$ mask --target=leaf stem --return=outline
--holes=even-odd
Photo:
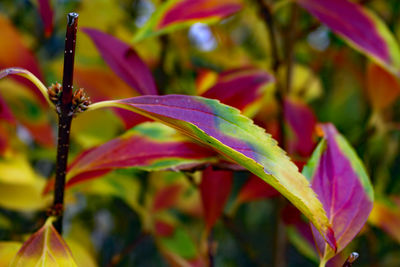
[[[58,217],[54,224],[55,229],[62,235],[62,225],[64,199],[65,181],[69,147],[71,122],[73,117],[72,104],[73,75],[77,27],[78,19],[78,13],[69,13],[67,16],[68,19],[65,42],[63,80],[61,98],[56,107],[59,119],[58,126],[58,135],[56,171],[56,175],[54,193],[53,211]]]

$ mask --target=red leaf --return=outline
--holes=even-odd
[[[158,94],[154,80],[150,71],[144,62],[142,61],[133,48],[112,36],[95,29],[83,28],[82,31],[89,35],[92,40],[101,54],[103,58],[114,72],[129,85],[139,92],[140,94],[147,95],[154,95]]]
[[[138,94],[133,88],[129,86],[114,73],[102,68],[86,68],[81,66],[77,66],[74,71],[76,82],[79,86],[85,88],[93,102],[97,102],[99,101],[126,98],[138,95]],[[138,124],[150,120],[138,114],[133,114],[125,110],[117,109],[112,109],[121,119],[125,125],[125,129],[129,129]]]
[[[316,143],[314,139],[314,131],[317,121],[315,116],[311,109],[305,104],[299,100],[289,99],[291,98],[286,98],[284,102],[284,115],[287,122],[291,130],[292,134],[292,138],[289,139],[287,143],[287,148],[289,155],[298,154],[305,157],[310,156],[314,148]]]
[[[281,194],[277,191],[271,186],[260,179],[256,176],[252,174],[243,186],[240,191],[237,198],[237,202],[240,203],[244,203],[248,202],[262,199],[275,197],[280,195]]]
[[[16,122],[11,110],[10,109],[2,97],[0,95],[0,120],[4,120],[13,125],[15,125]]]
[[[233,173],[229,171],[216,171],[212,170],[212,167],[208,167],[204,172],[203,170],[202,179],[200,185],[200,191],[203,205],[207,231],[210,231],[213,226],[221,215],[223,211],[225,204],[227,201],[231,190],[233,179]]]
[[[266,85],[274,81],[274,77],[264,70],[251,67],[240,68],[231,70],[221,73],[218,78],[217,83],[204,93],[201,95],[204,97],[216,99],[220,100],[223,103],[237,108],[243,110],[244,108],[262,97],[260,90]]]
[[[53,15],[54,17],[53,11],[50,4],[50,0],[38,0],[39,8],[39,12],[43,22],[44,26],[44,28],[45,36],[48,37],[50,36],[53,30]]]
[[[172,236],[172,235],[174,232],[175,228],[174,226],[169,224],[166,222],[160,220],[156,220],[155,223],[155,231],[157,236],[166,237]]]
[[[386,70],[378,65],[374,63],[370,63],[367,68],[366,79],[367,84],[366,85],[368,96],[373,108],[378,109],[383,109],[391,105],[397,99],[400,94],[400,84],[398,79],[394,75],[390,73]]]
[[[37,61],[33,54],[29,49],[24,43],[22,37],[9,20],[1,15],[0,16],[0,26],[2,38],[0,44],[0,69],[8,68],[17,66],[28,70],[38,78],[39,80],[43,80],[41,72]],[[21,83],[29,87],[39,100],[42,106],[47,106],[46,101],[42,94],[37,90],[36,86],[26,79],[18,76],[12,75],[11,77]]]
[[[153,203],[152,210],[154,212],[159,212],[159,211],[167,209],[173,206],[177,203],[179,197],[182,191],[183,187],[181,184],[172,184],[174,185],[167,186],[158,191],[155,196]]]

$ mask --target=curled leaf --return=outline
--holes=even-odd
[[[18,68],[9,68],[1,70],[0,71],[0,79],[1,79],[9,75],[17,75],[25,78],[32,82],[39,90],[44,98],[46,99],[47,103],[51,106],[53,105],[49,98],[46,86],[33,74],[27,70],[26,69]]]
[[[201,97],[178,95],[168,95],[166,96],[144,96],[113,101],[107,101],[96,103],[90,106],[89,110],[105,107],[118,107],[129,110],[159,121],[174,128],[208,146],[246,168],[273,186],[286,197],[309,218],[329,243],[333,246],[335,241],[331,235],[330,227],[324,210],[308,182],[299,172],[296,166],[289,159],[283,150],[279,148],[275,140],[262,129],[254,125],[251,120],[241,115],[237,109],[224,105],[217,101]]]

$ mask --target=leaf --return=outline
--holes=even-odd
[[[80,266],[90,267],[94,267],[98,266],[96,262],[96,258],[90,253],[84,245],[77,240],[70,239],[66,239],[68,245],[71,251],[74,256],[74,258],[79,265]]]
[[[314,262],[318,262],[318,255],[316,251],[313,243],[312,236],[311,232],[307,224],[308,229],[305,227],[300,229],[300,225],[291,225],[287,227],[287,231],[288,239],[291,243],[301,254]],[[311,240],[307,237],[309,233],[311,236]],[[305,236],[305,231],[307,234],[307,236]]]
[[[0,207],[1,207],[13,210],[24,211],[29,211],[42,210],[46,208],[50,202],[51,199],[47,196],[42,196],[42,191],[45,185],[46,180],[38,176],[34,171],[27,160],[23,157],[18,155],[13,155],[13,157],[3,157],[0,163]]]
[[[237,12],[242,8],[242,2],[239,0],[169,0],[160,5],[143,27],[139,29],[134,38],[135,43],[146,38],[170,32],[188,27],[193,24],[198,22],[211,24],[220,21],[220,20]]]
[[[276,142],[260,128],[254,125],[251,120],[241,115],[238,110],[222,104],[215,100],[200,97],[179,95],[168,95],[164,96],[144,96],[113,101],[107,101],[96,103],[90,106],[89,110],[105,107],[120,107],[162,122],[167,125],[172,127],[210,147],[246,168],[270,184],[285,196],[313,222],[330,244],[334,245],[325,211],[305,178],[299,173],[297,168],[289,159],[283,150],[278,147]]]
[[[343,250],[362,228],[365,223],[372,208],[373,198],[373,189],[363,165],[356,153],[351,147],[342,135],[340,135],[332,124],[322,124],[321,126],[324,134],[324,138],[319,144],[308,163],[303,169],[303,173],[309,180],[322,203],[332,226],[337,243],[337,251],[334,251],[325,245],[319,234],[313,227],[313,232],[323,262],[327,261],[337,252]]]
[[[46,37],[50,37],[51,33],[52,35],[53,27],[53,21],[54,13],[51,7],[50,0],[38,0],[39,8],[39,12],[44,25],[44,32]]]
[[[12,260],[17,253],[22,244],[20,242],[8,241],[0,241],[0,267],[7,267],[11,266],[9,265]]]
[[[67,187],[104,174],[114,169],[121,168],[131,168],[133,167],[149,171],[169,169],[177,170],[186,166],[192,167],[211,160],[215,154],[210,150],[190,141],[176,133],[176,131],[159,123],[145,123],[137,126],[123,135],[108,142],[98,147],[87,150],[81,153],[70,165],[68,169],[67,180]]]
[[[204,214],[204,218],[206,222],[206,227],[208,233],[212,228],[222,213],[231,191],[233,180],[233,172],[229,171],[214,171],[210,165],[202,174],[202,179],[199,187],[201,195],[203,206]]]
[[[104,68],[85,67],[77,65],[74,71],[74,77],[78,85],[86,90],[92,101],[96,102],[106,100],[118,99],[131,97],[139,95],[136,91],[116,75],[112,72]],[[134,116],[127,116],[132,113],[125,110],[115,109],[114,111],[121,119],[125,125],[125,129],[129,129],[138,124],[149,119],[147,119],[140,115]],[[113,91],[109,89],[113,87]]]
[[[72,192],[77,192],[86,194],[91,195],[97,195],[110,197],[111,196],[118,198],[122,200],[131,208],[138,213],[143,214],[142,209],[139,204],[140,188],[140,184],[138,180],[130,174],[124,174],[120,172],[114,172],[106,175],[100,179],[93,180],[81,183],[72,189]]]
[[[3,97],[0,97],[0,121],[5,121],[9,123],[10,124],[15,125],[16,123],[15,119],[12,113],[12,112],[5,101],[4,101]]]
[[[9,75],[17,75],[25,78],[32,82],[40,92],[44,99],[46,99],[47,103],[51,106],[52,106],[52,102],[50,100],[48,96],[47,89],[46,87],[35,74],[23,68],[19,68],[13,67],[14,68],[9,68],[0,70],[0,79],[7,77]],[[35,93],[38,90],[34,89]]]
[[[10,79],[0,80],[1,88],[0,93],[6,102],[8,106],[19,123],[23,125],[29,132],[31,137],[38,143],[43,146],[50,147],[54,146],[54,140],[49,118],[48,113],[48,109],[43,107],[43,106],[39,101],[36,95],[29,88],[22,84]],[[4,72],[0,72],[0,75]]]
[[[331,30],[346,40],[349,44],[363,53],[379,64],[398,76],[400,75],[400,49],[394,37],[382,20],[369,10],[359,4],[346,0],[296,0],[300,5],[323,23],[327,25]]]
[[[287,148],[289,155],[298,154],[305,157],[310,156],[315,146],[314,135],[314,131],[317,121],[315,116],[311,109],[307,105],[301,101],[290,98],[286,98],[284,101],[284,116],[287,123],[291,131],[292,135],[287,142]]]
[[[70,250],[65,242],[52,225],[54,218],[50,217],[46,222],[44,226],[31,236],[23,245],[11,263],[10,267],[22,266],[26,267],[35,266],[77,266],[74,260]]]
[[[191,259],[195,257],[197,253],[197,249],[193,241],[186,231],[181,227],[176,227],[174,232],[173,235],[165,237],[160,237],[160,242],[163,247],[168,251],[187,259]]]
[[[398,80],[394,75],[378,65],[374,63],[369,63],[367,68],[366,79],[366,86],[368,98],[371,104],[374,109],[383,109],[390,106],[397,99],[400,94],[400,84]]]
[[[400,221],[400,198],[394,196],[388,199],[382,198],[375,200],[374,205],[368,220],[369,223],[384,230],[388,235],[399,243],[400,243],[400,227],[399,229]]]
[[[184,188],[181,184],[171,184],[173,185],[168,185],[156,192],[153,203],[152,208],[152,212],[156,212],[170,208],[176,204]]]
[[[83,28],[82,31],[88,35],[92,40],[101,54],[103,58],[112,70],[131,87],[141,94],[145,95],[149,94],[154,95],[158,94],[154,80],[150,71],[146,65],[137,54],[133,48],[112,36],[95,29],[87,28]]]
[[[256,176],[252,174],[248,179],[244,185],[242,187],[237,197],[236,202],[239,203],[244,203],[257,200],[279,196],[279,192],[277,191],[270,185],[261,180]]]
[[[22,37],[17,30],[7,18],[2,15],[0,15],[1,40],[0,45],[0,69],[8,68],[16,66],[29,70],[35,76],[40,80],[42,80],[42,75],[37,61],[33,54],[25,44]],[[45,98],[42,97],[42,95],[38,94],[34,86],[29,82],[25,80],[18,77],[12,77],[16,80],[32,89],[33,92],[37,94],[38,99],[40,100],[41,104],[45,104]],[[2,77],[2,73],[0,73],[0,80]]]
[[[202,94],[203,97],[211,98],[220,100],[223,103],[234,107],[240,110],[244,109],[256,101],[261,99],[262,95],[262,90],[267,85],[275,81],[274,80],[273,76],[264,70],[253,67],[244,67],[223,72],[219,76],[216,84]]]

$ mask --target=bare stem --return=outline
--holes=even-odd
[[[62,223],[64,204],[64,196],[66,172],[70,138],[70,129],[73,116],[72,105],[72,99],[73,75],[77,27],[78,19],[78,13],[69,13],[67,16],[68,20],[65,40],[64,63],[63,78],[61,98],[56,105],[58,116],[59,117],[58,128],[56,174],[54,193],[53,211],[58,217],[57,221],[55,221],[54,225],[57,231],[62,235]]]

